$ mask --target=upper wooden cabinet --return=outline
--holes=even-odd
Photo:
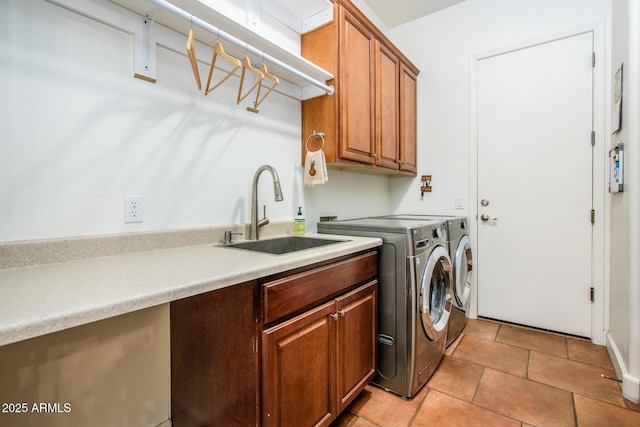
[[[396,174],[416,175],[416,84],[419,71],[360,11],[347,0],[334,0],[334,22],[302,36],[302,55],[332,73],[336,77],[328,83],[335,86],[335,94],[307,100],[302,102],[303,162],[306,152],[306,139],[314,130],[325,133],[325,155],[328,163],[344,167]],[[310,142],[309,150],[318,150],[317,142]]]
[[[376,131],[376,165],[391,169],[398,169],[400,152],[399,135],[400,126],[399,90],[400,62],[396,55],[380,42],[376,42],[376,101],[375,105]]]
[[[402,64],[400,79],[400,160],[399,164],[400,169],[415,174],[417,173],[417,139],[416,135],[417,121],[417,73],[412,69],[404,64]]]

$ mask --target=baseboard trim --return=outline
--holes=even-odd
[[[621,387],[623,396],[632,402],[639,403],[640,397],[640,379],[629,375],[623,358],[611,334],[607,331],[606,336],[606,347],[618,378],[622,379]]]

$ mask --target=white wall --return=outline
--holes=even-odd
[[[637,169],[640,158],[640,151],[638,145],[640,134],[637,119],[640,107],[640,89],[638,85],[640,60],[640,0],[613,0],[613,20],[612,75],[624,63],[623,100],[622,129],[611,137],[611,147],[620,142],[624,143],[625,152],[624,171],[624,192],[610,196],[611,208],[611,235],[610,250],[611,262],[610,285],[610,317],[607,345],[614,357],[618,359],[616,365],[617,373],[623,380],[623,392],[626,397],[637,401],[640,396],[640,283],[638,260],[640,254],[638,206],[639,202],[637,187],[639,182]]]
[[[133,77],[133,36],[42,0],[4,0],[0,5],[0,210],[0,242],[7,241],[197,227],[249,221],[253,172],[262,164],[272,164],[279,173],[285,200],[275,204],[268,173],[260,179],[259,200],[267,205],[267,215],[273,220],[292,220],[299,204],[304,206],[312,230],[319,210],[337,211],[352,216],[365,215],[371,210],[388,211],[388,177],[370,176],[363,185],[362,175],[329,171],[331,192],[321,188],[302,189],[300,102],[274,92],[262,105],[258,115],[245,111],[245,105],[236,106],[238,78],[233,78],[207,97],[197,91],[187,56],[158,46],[158,81],[154,84]],[[123,195],[144,196],[144,223],[123,224]],[[206,76],[209,68],[201,62],[200,74]]]
[[[432,214],[470,214],[470,186],[474,179],[470,174],[470,57],[477,55],[567,31],[607,19],[610,14],[610,0],[467,0],[439,12],[391,29],[391,39],[421,70],[418,82],[418,150],[419,166],[418,175],[432,174],[433,192],[420,198],[419,177],[412,181],[391,181],[391,205],[399,212],[420,212]],[[458,195],[464,199],[464,211],[455,211],[455,199]]]
[[[420,69],[418,103],[419,174],[432,174],[434,191],[420,199],[419,179],[383,177],[330,170],[329,184],[313,188],[302,187],[300,102],[272,93],[257,116],[235,105],[237,78],[207,97],[196,91],[187,57],[164,48],[158,48],[158,82],[153,84],[133,78],[133,49],[132,36],[41,0],[6,0],[0,3],[0,192],[0,242],[31,239],[193,227],[249,221],[250,187],[254,171],[263,163],[273,164],[280,174],[285,202],[274,203],[268,174],[261,179],[260,201],[266,203],[270,219],[292,219],[299,205],[303,205],[310,231],[319,216],[337,214],[342,218],[391,212],[469,213],[470,182],[469,167],[469,58],[474,55],[607,19],[610,0],[469,0],[443,11],[389,31],[392,39]],[[123,224],[123,197],[126,193],[144,195],[145,221],[141,224]],[[630,317],[611,318],[612,331],[631,348],[638,343],[638,336],[625,333],[624,324]],[[637,298],[637,282],[632,285],[612,275],[612,300],[624,300],[630,287]],[[464,197],[465,210],[454,211],[454,197]],[[167,327],[165,315],[149,322],[156,327]],[[623,221],[626,207],[611,212]],[[162,376],[168,371],[167,367],[150,370]],[[625,251],[612,245],[612,254]],[[639,361],[629,363],[637,371]],[[625,234],[624,228],[611,231]]]
[[[367,3],[366,0],[350,0],[371,22],[386,36],[390,39],[390,30],[385,24],[379,16],[371,8]]]
[[[604,105],[597,105],[595,109],[601,111],[608,106],[611,89],[610,74],[625,60],[625,104],[622,134],[611,137],[605,132],[603,149],[596,152],[596,166],[608,170],[606,151],[620,139],[624,140],[626,152],[625,193],[613,196],[606,194],[606,182],[595,183],[603,190],[595,197],[603,200],[606,215],[610,206],[611,218],[605,218],[610,225],[605,230],[611,233],[603,236],[611,253],[602,252],[602,256],[611,257],[610,274],[605,279],[605,292],[604,322],[610,329],[607,342],[608,348],[613,341],[617,346],[613,358],[621,367],[617,374],[625,375],[623,388],[627,397],[637,400],[640,365],[640,286],[637,260],[640,249],[638,226],[637,174],[638,152],[635,148],[639,134],[636,118],[640,102],[637,90],[640,34],[640,2],[636,0],[545,0],[533,2],[526,0],[467,0],[452,7],[390,30],[391,38],[421,70],[418,83],[418,132],[419,174],[433,174],[433,192],[420,199],[418,178],[412,182],[391,180],[390,205],[399,212],[455,213],[454,202],[456,196],[465,197],[465,215],[473,211],[470,207],[476,200],[469,200],[474,179],[470,172],[470,60],[473,56],[603,22],[607,31],[613,32],[612,43],[607,39],[604,60],[613,68],[606,73]],[[635,65],[635,72],[629,70],[629,62]],[[635,134],[629,135],[628,127],[633,127]],[[636,31],[628,33],[630,24]],[[635,8],[629,13],[630,3]],[[606,122],[603,129],[610,129]]]
[[[412,182],[391,181],[391,205],[398,211],[437,214],[463,214],[474,218],[476,213],[474,164],[475,142],[471,140],[475,130],[471,128],[472,76],[471,61],[487,53],[503,51],[516,46],[520,47],[571,32],[593,30],[596,36],[594,48],[598,55],[595,71],[595,88],[594,123],[597,139],[594,151],[594,208],[599,212],[594,229],[594,248],[593,285],[596,290],[596,300],[593,306],[593,341],[604,344],[605,274],[604,249],[605,199],[605,177],[604,168],[608,146],[607,114],[609,58],[607,48],[611,5],[610,0],[548,0],[533,2],[525,0],[466,0],[442,11],[416,20],[391,30],[392,39],[421,68],[418,84],[418,136],[419,174],[432,174],[433,191],[420,198],[418,177]],[[455,210],[455,197],[462,197],[464,210]],[[469,315],[475,316],[473,297]],[[475,234],[475,222],[472,220],[471,235]]]
[[[255,170],[262,164],[271,164],[279,171],[285,202],[274,203],[270,174],[263,174],[258,194],[271,220],[293,220],[298,205],[302,205],[312,231],[319,214],[330,213],[345,217],[388,212],[388,178],[330,170],[328,185],[308,189],[302,186],[300,102],[273,92],[256,115],[235,104],[239,79],[233,78],[207,97],[197,91],[186,55],[158,46],[158,82],[153,84],[133,77],[133,36],[43,0],[5,0],[0,2],[0,237],[0,242],[165,229],[178,229],[249,221],[251,184]],[[71,403],[72,413],[0,417],[0,423],[63,425],[157,425],[170,422],[169,305],[165,305],[0,348],[0,402]],[[123,195],[144,196],[144,223],[123,224]],[[209,69],[201,62],[200,74],[205,76]]]
[[[617,309],[610,311],[610,333],[616,337],[615,341],[619,350],[624,356],[625,363],[628,363],[629,338],[629,306],[626,302],[629,295],[629,270],[630,266],[628,257],[630,240],[629,229],[629,191],[610,196],[611,202],[611,273],[610,302],[611,306]],[[628,1],[613,1],[613,21],[616,25],[613,29],[612,67],[616,69],[623,62],[628,62]],[[619,140],[626,140],[628,126],[624,126],[619,133],[615,134],[611,137],[611,145],[615,145]],[[628,113],[627,100],[625,96],[625,119]]]

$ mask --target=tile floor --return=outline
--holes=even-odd
[[[578,339],[480,319],[469,321],[460,337],[448,348],[444,359],[424,388],[410,401],[369,385],[331,427],[407,427],[443,426],[485,427],[510,426],[519,427],[542,426],[571,426],[640,427],[640,406],[622,398],[618,382],[602,378],[601,374],[615,376],[606,348]]]

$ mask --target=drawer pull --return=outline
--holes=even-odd
[[[347,312],[343,309],[338,312],[330,315],[334,320],[337,320],[339,316],[340,316],[344,317],[346,313]]]
[[[294,314],[327,300],[332,297],[350,289],[363,282],[374,278],[377,274],[377,254],[374,250],[367,253],[307,270],[303,270],[299,273],[269,281],[263,284],[262,290],[264,307],[263,320],[265,324],[269,324],[280,319]]]

